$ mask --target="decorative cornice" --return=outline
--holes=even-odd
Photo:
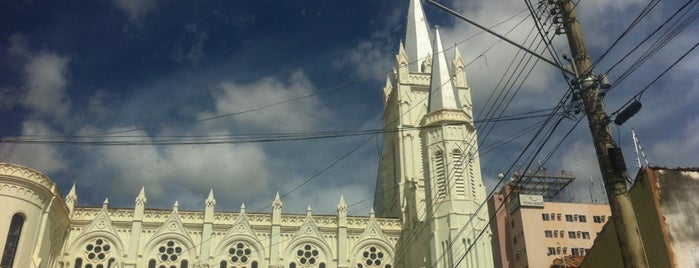
[[[462,110],[440,110],[433,112],[429,113],[424,116],[421,122],[421,126],[432,126],[440,124],[452,122],[463,123],[471,122],[471,117],[467,113]]]
[[[0,176],[9,176],[29,180],[40,185],[44,186],[48,191],[54,192],[55,184],[45,175],[33,169],[19,165],[2,162],[0,162]],[[61,194],[56,192],[55,194]]]

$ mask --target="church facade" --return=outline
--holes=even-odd
[[[393,71],[388,77],[384,91],[384,130],[384,151],[380,163],[373,211],[367,216],[348,216],[345,200],[339,196],[337,215],[314,215],[310,206],[305,214],[285,214],[279,195],[272,199],[272,213],[247,213],[243,204],[238,212],[216,211],[214,193],[210,192],[201,211],[180,211],[176,203],[168,210],[147,208],[147,190],[142,188],[136,197],[134,208],[112,208],[106,199],[101,207],[79,206],[75,187],[64,197],[52,180],[35,169],[8,163],[0,163],[0,235],[1,267],[118,268],[129,267],[162,268],[211,267],[327,268],[358,267],[493,267],[493,262],[484,187],[481,176],[470,89],[466,81],[465,65],[456,47],[449,63],[437,28],[431,32],[419,0],[411,0],[408,13],[405,43],[401,43]]]

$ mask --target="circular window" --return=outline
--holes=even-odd
[[[86,258],[89,262],[96,263],[101,263],[106,260],[109,255],[111,251],[111,247],[109,243],[105,240],[100,238],[98,238],[88,243],[85,247],[85,252]]]
[[[247,244],[243,242],[236,242],[229,248],[228,253],[228,260],[235,265],[244,265],[248,263],[252,260],[252,254],[253,252],[251,247]]]
[[[361,256],[361,263],[367,267],[384,267],[383,265],[388,263],[384,252],[379,248],[375,246],[369,246],[362,251]]]
[[[318,248],[311,244],[304,244],[296,251],[296,255],[297,263],[300,264],[300,267],[312,267],[320,262],[320,252]]]
[[[161,245],[158,249],[158,259],[163,263],[174,263],[180,259],[179,255],[183,252],[183,248],[179,244],[172,240],[170,240]]]

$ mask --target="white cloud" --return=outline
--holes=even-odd
[[[24,165],[38,170],[45,174],[67,170],[67,164],[63,157],[63,155],[57,147],[50,145],[16,144],[5,143],[0,143],[0,155],[2,155],[2,161]],[[55,134],[47,125],[39,121],[26,121],[22,123],[22,135],[31,135],[50,136]]]
[[[31,57],[25,67],[26,83],[26,94],[21,102],[39,116],[50,118],[59,122],[59,123],[66,119],[70,108],[70,104],[65,91],[67,83],[68,64],[69,58],[51,53],[41,52]]]
[[[159,207],[166,207],[179,199],[180,206],[186,209],[201,209],[203,200],[212,188],[220,208],[233,209],[241,202],[256,197],[256,193],[265,192],[269,186],[270,174],[265,165],[269,161],[266,153],[260,146],[251,144],[222,144],[220,145],[194,146],[105,146],[85,149],[81,154],[90,158],[91,165],[84,166],[81,172],[82,184],[86,184],[101,195],[115,199],[120,203],[129,204],[142,185],[145,187],[150,202],[148,206]],[[130,134],[145,136],[144,132]],[[133,193],[133,197],[127,193]],[[103,198],[94,197],[98,200]]]
[[[248,84],[240,84],[233,81],[221,82],[213,94],[215,102],[215,114],[226,114],[240,112],[269,106],[270,107],[235,116],[235,121],[243,125],[263,130],[302,131],[312,129],[324,120],[333,116],[330,111],[317,96],[312,96],[302,99],[272,106],[269,105],[313,94],[314,87],[302,71],[296,71],[285,81],[272,77],[264,78]],[[202,118],[211,114],[202,114]]]

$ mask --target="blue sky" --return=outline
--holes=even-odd
[[[370,136],[354,136],[329,139],[206,145],[153,145],[148,142],[165,138],[192,136],[349,131],[381,128],[382,88],[392,67],[400,40],[404,38],[408,1],[198,1],[116,0],[91,2],[37,1],[4,1],[0,3],[0,138],[6,139],[36,135],[52,137],[89,136],[96,140],[109,139],[98,134],[129,130],[120,134],[147,144],[135,146],[0,143],[0,160],[32,167],[52,177],[64,194],[76,182],[80,205],[98,205],[108,196],[111,206],[130,207],[141,186],[146,186],[149,207],[169,208],[177,199],[183,209],[201,209],[209,190],[213,188],[219,210],[237,210],[244,201],[248,211],[266,210],[278,190],[282,195],[313,178],[284,198],[286,212],[302,212],[309,204],[316,213],[334,213],[341,193],[352,206],[349,213],[366,215],[372,203],[381,139]],[[624,151],[632,177],[636,171],[630,129],[634,126],[651,164],[665,166],[698,166],[699,138],[699,75],[696,52],[691,53],[642,95],[643,109],[623,126],[611,128]],[[518,50],[430,5],[423,3],[430,26],[439,25],[445,46],[457,44],[467,64],[477,118],[483,118],[492,104],[488,97],[503,90],[499,82]],[[599,174],[586,121],[582,121],[555,151],[553,147],[575,123],[565,119],[535,161],[542,161],[553,150],[547,168],[572,170],[577,177],[575,199],[589,201],[589,177],[594,177],[599,185]],[[592,59],[596,60],[647,5],[647,1],[580,1],[578,13]],[[699,41],[697,23],[693,22],[618,85],[605,98],[609,114],[619,108]],[[523,1],[446,1],[442,2],[485,26],[505,22],[492,29],[524,44],[533,24]],[[539,62],[503,114],[514,115],[553,107],[567,90],[561,73]],[[596,72],[608,70],[611,66],[680,7],[679,1],[664,1],[659,4],[601,60]],[[532,135],[527,135],[482,155],[483,176],[490,188],[496,183],[496,174],[507,171],[514,162]],[[488,125],[492,130],[481,129],[481,147],[500,141],[535,121],[523,120]],[[635,52],[608,74],[613,82],[641,55]],[[559,53],[567,52],[564,36],[557,36],[552,43]],[[197,123],[202,119],[249,110],[253,111]],[[688,16],[699,11],[692,4]]]

